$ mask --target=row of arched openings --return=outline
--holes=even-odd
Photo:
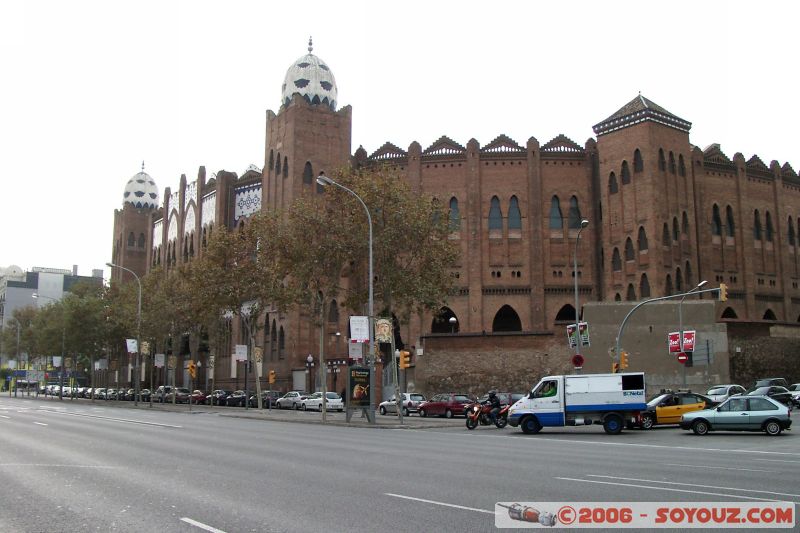
[[[522,332],[522,325],[518,314],[511,306],[506,304],[500,307],[493,318],[492,325],[492,332]],[[442,307],[438,315],[434,316],[431,323],[431,333],[457,333],[460,329],[460,322],[454,312],[448,307]]]
[[[270,150],[268,169],[272,170],[273,168],[276,176],[282,175],[282,176],[287,179],[289,170],[288,159],[285,155],[283,158],[283,161],[281,163],[281,155],[279,151],[277,154],[277,159],[274,155],[273,150]]]
[[[552,230],[562,230],[564,226],[564,222],[560,204],[559,197],[554,195],[551,199],[551,205],[549,215],[549,228]],[[581,214],[577,197],[573,195],[570,198],[567,219],[567,229],[579,229],[583,218]]]
[[[127,245],[130,249],[132,247],[145,248],[145,237],[144,233],[139,233],[138,242],[134,232],[130,232],[127,241]]]
[[[490,201],[490,206],[488,220],[488,230],[503,230],[503,216],[499,198],[498,196],[493,196]],[[509,201],[508,208],[507,225],[509,230],[521,230],[522,226],[521,221],[521,214],[518,200],[516,196],[512,196]],[[453,198],[451,201],[451,218],[452,214]],[[457,207],[457,199],[456,201],[456,209]]]

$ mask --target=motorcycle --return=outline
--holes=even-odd
[[[466,413],[466,425],[467,429],[471,430],[475,429],[478,425],[490,425],[494,423],[497,428],[502,429],[508,424],[508,412],[511,405],[502,405],[498,414],[493,423],[490,414],[492,409],[491,403],[474,403],[467,406]]]

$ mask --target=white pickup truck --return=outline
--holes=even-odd
[[[543,377],[527,396],[518,401],[509,409],[508,423],[514,427],[520,426],[523,432],[529,434],[537,433],[544,427],[558,427],[597,424],[602,424],[607,434],[619,434],[625,426],[632,427],[639,412],[646,410],[645,393],[645,381],[643,373],[560,375]]]

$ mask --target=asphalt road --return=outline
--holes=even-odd
[[[496,501],[540,502],[583,501],[638,502],[733,502],[787,501],[800,504],[800,447],[796,428],[777,437],[745,433],[715,434],[699,437],[672,427],[607,436],[599,426],[545,431],[532,437],[511,428],[466,430],[461,420],[413,429],[375,429],[267,420],[260,412],[254,417],[230,416],[235,410],[170,411],[75,402],[46,401],[0,397],[0,532],[153,531],[169,532],[378,531],[494,531]],[[308,421],[319,415],[299,412],[282,415]]]

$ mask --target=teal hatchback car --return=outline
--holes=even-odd
[[[791,410],[784,404],[765,396],[736,396],[729,399],[717,407],[684,414],[681,419],[680,427],[685,430],[691,430],[697,435],[704,435],[711,431],[762,431],[771,436],[779,435],[782,431],[791,428]]]

